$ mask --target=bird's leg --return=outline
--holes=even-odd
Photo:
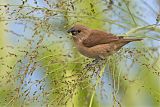
[[[94,65],[98,64],[98,62],[102,59],[97,58],[92,61],[92,62]]]
[[[101,60],[101,58],[97,58],[93,60],[92,61],[89,65],[92,66],[94,66],[98,64]]]

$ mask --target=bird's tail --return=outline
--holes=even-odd
[[[119,40],[125,42],[140,41],[144,39],[141,38],[128,38],[130,37],[127,38],[123,36],[119,36]]]
[[[117,45],[118,43],[120,48],[125,45],[131,42],[136,41],[140,41],[144,39],[136,38],[123,38],[117,42]]]
[[[136,38],[127,38],[123,40],[127,41],[126,42],[139,41],[143,40],[144,39]]]

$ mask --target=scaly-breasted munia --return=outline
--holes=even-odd
[[[143,39],[133,38],[125,38],[122,36],[116,36],[113,34],[99,30],[93,30],[85,26],[79,24],[72,27],[72,28],[68,30],[68,33],[71,33],[73,35],[73,39],[77,48],[81,54],[90,58],[100,58],[104,59],[107,56],[111,55],[116,52],[122,47],[130,42],[135,41],[139,41]]]

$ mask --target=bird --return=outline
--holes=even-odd
[[[139,41],[143,40],[140,38],[126,38],[123,36],[117,36],[111,33],[100,30],[94,29],[92,29],[88,27],[81,24],[75,24],[74,26],[70,28],[67,32],[72,34],[72,37],[76,47],[81,54],[87,57],[92,58],[99,59],[104,59],[109,56],[115,53],[120,50],[123,46],[131,42],[135,41]]]

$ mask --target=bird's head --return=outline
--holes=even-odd
[[[67,32],[73,34],[71,35],[75,38],[81,38],[81,39],[87,36],[90,31],[91,30],[87,27],[79,24],[77,24],[75,25],[68,30]]]

